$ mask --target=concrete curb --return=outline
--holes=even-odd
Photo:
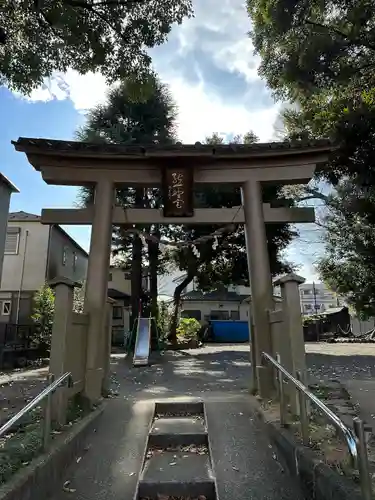
[[[0,500],[39,500],[43,498],[48,498],[53,492],[65,470],[69,466],[80,450],[87,436],[95,427],[98,419],[104,411],[106,404],[102,403],[97,409],[88,415],[58,438],[54,440],[48,453],[35,458],[30,464],[23,469],[16,472],[10,480],[0,487]]]
[[[352,481],[345,477],[340,475],[319,459],[313,451],[308,448],[296,443],[294,439],[286,429],[281,429],[275,424],[267,420],[261,409],[257,409],[257,416],[265,425],[272,443],[278,451],[278,456],[283,464],[292,476],[298,478],[303,491],[306,497],[316,500],[361,500],[362,496],[359,489],[354,485]]]

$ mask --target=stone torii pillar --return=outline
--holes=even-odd
[[[254,331],[251,336],[251,355],[253,367],[253,376],[256,375],[256,382],[259,395],[263,397],[270,397],[274,387],[272,367],[268,365],[262,366],[261,355],[263,351],[272,354],[271,329],[268,316],[268,310],[273,310],[273,290],[269,259],[263,210],[262,195],[260,182],[255,180],[248,180],[242,186],[242,192],[245,220],[245,231],[248,263],[251,292]]]
[[[87,348],[85,389],[84,395],[91,404],[97,402],[101,396],[104,373],[101,350],[104,346],[104,336],[107,332],[106,327],[107,309],[106,305],[108,285],[108,276],[110,261],[112,229],[112,216],[114,201],[114,185],[109,179],[102,179],[96,183],[93,211],[93,217],[89,256],[85,297],[84,311],[89,314],[89,322]]]

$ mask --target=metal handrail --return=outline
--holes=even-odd
[[[280,425],[285,426],[283,377],[279,375],[282,373],[286,379],[290,380],[298,390],[299,404],[300,408],[301,430],[302,437],[304,444],[308,444],[309,440],[308,417],[306,403],[306,397],[317,406],[338,431],[342,434],[346,442],[354,467],[358,469],[362,494],[364,500],[372,500],[372,486],[369,471],[369,467],[366,442],[363,421],[356,416],[353,421],[354,432],[342,422],[342,420],[306,387],[301,381],[302,377],[300,372],[297,372],[298,379],[288,372],[280,363],[280,356],[277,354],[277,360],[263,351],[262,358],[270,362],[278,371],[278,377],[280,397]]]
[[[25,415],[36,407],[47,397],[47,402],[45,412],[45,423],[43,432],[44,442],[44,446],[46,449],[50,432],[51,408],[51,399],[50,397],[55,390],[67,382],[69,386],[71,386],[72,380],[72,376],[69,371],[61,376],[55,381],[53,381],[53,376],[49,375],[48,379],[51,383],[31,401],[16,414],[0,427],[0,437],[6,433]]]

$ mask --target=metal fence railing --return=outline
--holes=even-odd
[[[302,383],[302,377],[300,372],[296,373],[297,378],[290,374],[280,363],[280,356],[277,354],[277,360],[263,351],[262,356],[262,361],[270,363],[277,371],[277,376],[280,404],[280,425],[285,426],[287,422],[287,411],[285,397],[284,378],[293,384],[298,392],[299,409],[300,427],[302,439],[305,445],[309,445],[309,430],[308,401],[318,408],[326,418],[344,438],[351,458],[353,467],[357,469],[359,473],[360,484],[363,500],[372,500],[372,484],[369,469],[369,464],[366,439],[364,425],[363,421],[356,416],[353,420],[353,430],[345,425],[339,417],[331,410]]]
[[[70,387],[72,386],[72,378],[71,373],[67,372],[61,376],[55,381],[53,379],[53,375],[49,375],[48,378],[49,385],[31,401],[5,423],[0,428],[0,438],[6,434],[15,426],[20,422],[22,418],[34,409],[38,407],[40,403],[45,402],[42,434],[43,444],[43,449],[46,450],[49,445],[51,436],[52,416],[52,396],[55,391],[66,384]]]

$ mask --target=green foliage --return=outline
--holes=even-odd
[[[158,310],[157,325],[158,329],[161,334],[162,338],[166,338],[169,333],[171,321],[171,313],[167,303],[163,301],[158,303]]]
[[[86,281],[82,281],[81,283],[81,287],[75,287],[74,289],[73,302],[73,311],[77,313],[83,313],[84,311],[84,302],[86,285]]]
[[[37,346],[42,344],[50,347],[54,312],[55,297],[52,289],[51,289],[46,282],[35,295],[33,301],[33,309],[32,318],[37,327],[36,332],[33,338],[33,341]]]
[[[375,20],[374,3],[367,0],[357,0],[321,2],[316,0],[248,0],[248,11],[253,22],[252,37],[256,51],[262,58],[260,72],[277,97],[291,101],[294,106],[283,113],[286,136],[291,139],[330,138],[337,147],[327,164],[318,166],[317,178],[330,182],[334,188],[326,200],[327,213],[323,225],[325,229],[325,254],[317,265],[322,278],[331,288],[344,297],[357,313],[365,317],[375,314],[375,248],[373,235],[375,227],[375,170],[374,166],[375,140],[374,130],[375,116],[375,33],[372,28]]]
[[[66,72],[70,67],[83,75],[91,71],[102,73],[110,83],[133,74],[135,81],[146,78],[151,61],[148,49],[165,42],[173,24],[182,22],[183,18],[192,16],[191,0],[146,0],[140,1],[116,0],[3,0],[0,12],[0,30],[3,34],[0,41],[0,84],[26,94],[43,83],[43,79],[52,75],[53,71]]]
[[[9,480],[12,475],[24,466],[28,464],[32,459],[36,457],[41,450],[42,442],[42,427],[40,422],[37,422],[26,427],[12,436],[3,438],[0,451],[0,485]]]
[[[294,101],[296,96],[307,95],[359,82],[363,86],[372,86],[370,82],[374,79],[375,32],[372,28],[375,21],[374,5],[372,0],[347,0],[343,2],[336,0],[325,2],[314,0],[247,0],[248,11],[252,22],[251,36],[256,52],[261,57],[260,74],[279,97]]]
[[[188,342],[192,340],[197,340],[197,334],[201,327],[200,323],[194,318],[181,318],[178,325],[177,332],[177,337],[178,341],[182,343],[184,342]]]
[[[325,220],[326,230],[326,249],[324,257],[319,261],[318,268],[323,279],[337,293],[345,297],[348,304],[364,319],[375,315],[375,222],[374,218],[375,212],[375,186],[359,189],[358,185],[344,179],[338,186],[335,194],[329,200],[329,213]]]

